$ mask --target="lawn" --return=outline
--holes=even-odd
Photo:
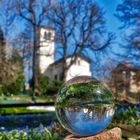
[[[21,104],[32,103],[30,104],[35,103],[43,103],[54,102],[55,100],[55,96],[40,96],[35,98],[35,101],[33,101],[31,96],[27,95],[16,95],[12,96],[1,96],[0,99],[0,103],[1,105],[16,104]],[[50,111],[50,109],[46,110],[48,109],[44,107],[44,110],[42,106],[40,109],[36,107],[32,107],[28,106],[30,107],[6,107],[0,108],[0,114],[17,114],[28,113],[32,113],[45,112]]]
[[[14,95],[12,96],[1,96],[0,99],[0,104],[10,104],[15,103],[13,104],[18,103],[30,103],[34,102],[32,98],[32,96],[26,95]],[[55,96],[54,96],[48,95],[50,96],[39,96],[35,97],[35,102],[51,102],[55,101]]]

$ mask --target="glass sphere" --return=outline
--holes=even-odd
[[[95,79],[91,77],[87,76],[80,76],[72,79],[67,82],[63,85],[58,93],[55,105],[56,110],[56,114],[61,125],[67,130],[77,136],[87,136],[94,135],[102,131],[108,126],[112,119],[114,114],[114,108],[115,106],[111,91],[107,88],[101,83]]]

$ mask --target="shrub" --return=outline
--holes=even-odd
[[[3,94],[3,87],[4,86],[0,85],[0,96],[4,95]]]
[[[47,96],[49,94],[53,95],[51,94],[56,94],[62,85],[63,83],[63,81],[58,80],[54,80],[50,82],[48,86],[47,93],[46,91]]]
[[[54,133],[50,131],[46,128],[41,129],[43,130],[30,129],[29,131],[21,130],[12,130],[14,131],[0,133],[0,140],[62,140],[63,138],[56,133]]]
[[[49,78],[46,76],[44,76],[40,74],[39,79],[39,85],[38,89],[41,94],[43,94],[47,92],[47,90],[49,83]]]
[[[140,125],[140,119],[138,115],[137,116],[137,111],[133,108],[129,107],[128,109],[121,109],[120,112],[116,113],[114,119],[114,120],[116,123],[120,123],[134,125]]]
[[[8,96],[13,94],[14,95],[20,94],[23,90],[24,86],[24,77],[23,76],[19,76],[15,81],[7,85],[2,85],[0,88],[0,94],[8,95]]]
[[[63,82],[64,81],[56,80],[50,80],[48,77],[41,74],[40,74],[38,78],[39,82],[38,86],[35,92],[37,96],[38,95],[48,95],[48,94],[52,95],[57,93],[61,86]],[[25,92],[29,93],[28,92],[31,94],[33,91],[29,90]]]

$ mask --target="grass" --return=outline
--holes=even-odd
[[[1,96],[0,99],[0,104],[4,104],[19,103],[28,103],[33,102],[32,97],[29,95],[15,95],[11,96]],[[34,99],[36,99],[36,102],[53,102],[55,99],[55,97],[50,95],[51,96],[38,96]]]
[[[33,101],[32,102],[32,97],[28,95],[14,95],[12,96],[1,96],[0,99],[0,104],[11,104],[26,103],[32,103]],[[43,110],[29,109],[26,107],[11,107],[7,108],[0,108],[0,114],[12,114],[27,113],[34,113],[43,112],[47,112],[47,110]],[[40,103],[51,102],[55,100],[54,98],[56,97],[52,96],[41,96],[43,97],[39,96],[41,97],[36,97],[36,102]]]
[[[29,109],[25,107],[19,107],[21,108],[17,107],[12,108],[8,107],[10,108],[0,108],[0,114],[4,114],[2,115],[7,114],[12,114],[12,115],[17,114],[21,114],[24,113],[22,114],[27,113],[38,113],[47,112],[47,110],[39,110],[33,109]]]

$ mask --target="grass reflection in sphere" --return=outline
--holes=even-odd
[[[102,131],[108,126],[112,119],[114,114],[114,103],[111,91],[105,87],[105,86],[95,79],[87,76],[80,76],[72,79],[65,83],[61,88],[57,96],[56,103],[55,102],[56,113],[59,121],[64,128],[70,132],[77,136],[87,136],[94,135],[101,132]]]

